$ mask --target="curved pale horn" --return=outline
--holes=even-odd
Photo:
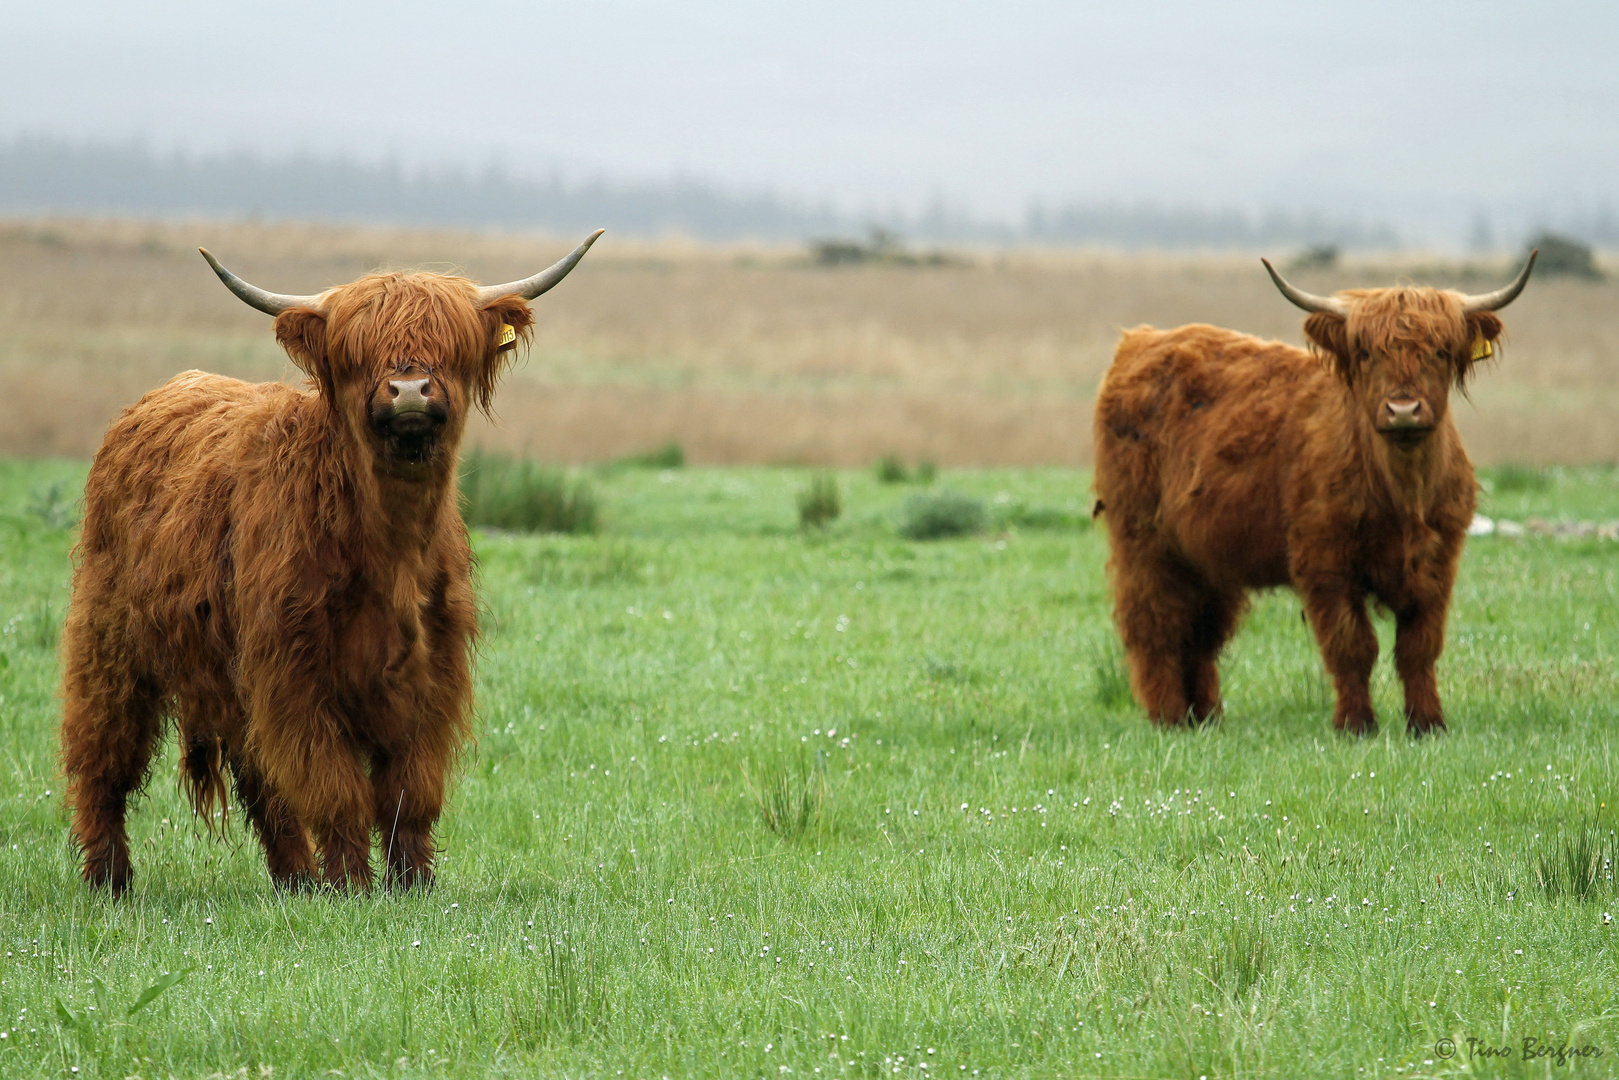
[[[529,278],[500,285],[483,286],[477,291],[480,304],[487,304],[503,297],[517,295],[526,300],[533,300],[560,282],[574,267],[605,230],[598,229],[568,255],[547,269]]]
[[[307,307],[319,309],[320,294],[306,296],[272,293],[246,282],[223,266],[206,249],[198,248],[201,254],[227,288],[239,298],[253,308],[272,316],[294,307]]]
[[[1521,292],[1528,281],[1538,253],[1538,248],[1531,251],[1525,266],[1516,279],[1508,285],[1498,290],[1483,294],[1462,294],[1464,314],[1497,310],[1512,302]]]
[[[1302,309],[1311,312],[1324,312],[1347,318],[1349,307],[1345,302],[1334,297],[1323,297],[1302,291],[1288,283],[1274,268],[1268,259],[1261,258],[1263,264],[1281,293],[1291,302]]]

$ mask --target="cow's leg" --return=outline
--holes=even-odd
[[[254,760],[260,763],[266,785],[283,797],[295,820],[308,826],[320,851],[321,882],[341,890],[368,891],[373,880],[369,860],[374,814],[369,780],[349,742],[341,736],[340,722],[323,709],[312,693],[289,688],[277,698],[278,707],[273,715],[255,718]]]
[[[323,791],[319,800],[308,800],[308,812],[298,814],[304,820],[314,823],[314,832],[320,850],[322,882],[340,890],[368,891],[372,883],[370,852],[375,820],[369,782],[349,747],[334,744],[328,749],[332,759],[320,781]]]
[[[405,889],[432,886],[435,849],[433,830],[442,808],[450,755],[434,745],[434,741],[424,733],[419,742],[414,741],[394,755],[379,754],[372,765],[372,791],[380,845],[385,853],[385,880],[390,887]]]
[[[393,889],[431,888],[436,854],[433,831],[443,807],[447,781],[457,749],[468,735],[466,718],[471,705],[471,679],[467,660],[468,642],[475,629],[476,609],[470,585],[464,574],[447,574],[434,589],[422,615],[423,639],[433,643],[426,651],[427,665],[403,681],[409,688],[398,697],[377,703],[377,709],[398,721],[389,727],[398,734],[387,745],[379,746],[373,755],[371,781],[380,846],[385,854],[385,880]]]
[[[1405,709],[1409,733],[1416,738],[1431,732],[1443,732],[1446,728],[1438,693],[1435,666],[1444,644],[1446,605],[1439,603],[1426,605],[1399,615],[1396,625],[1395,664],[1404,687]]]
[[[264,848],[272,883],[281,888],[299,888],[313,882],[317,871],[314,853],[308,838],[284,797],[270,785],[260,770],[244,753],[230,754],[229,759],[238,798]]]
[[[1190,715],[1195,722],[1204,722],[1221,711],[1220,679],[1217,665],[1219,653],[1236,628],[1244,605],[1244,597],[1240,592],[1230,593],[1209,591],[1195,611],[1191,627],[1191,633],[1183,660],[1183,673],[1186,697],[1190,704]]]
[[[1132,687],[1138,700],[1154,723],[1167,726],[1186,724],[1191,705],[1184,662],[1193,639],[1193,626],[1202,591],[1196,583],[1187,581],[1185,572],[1156,553],[1145,553],[1121,548],[1116,542],[1114,561],[1115,620],[1124,644]]]
[[[344,790],[340,797],[332,799],[322,816],[315,818],[314,832],[320,851],[322,882],[342,891],[368,892],[372,883],[372,871],[369,863],[373,821],[366,777],[356,768],[351,776],[345,769],[341,783]]]
[[[1377,638],[1366,611],[1364,595],[1351,587],[1340,585],[1323,585],[1305,589],[1304,599],[1306,612],[1321,649],[1325,664],[1334,681],[1336,704],[1333,721],[1336,729],[1342,732],[1360,735],[1376,734],[1377,726],[1370,693],[1370,678],[1378,653]]]
[[[81,617],[70,617],[64,643],[64,709],[60,740],[63,767],[68,780],[68,800],[73,812],[72,833],[84,856],[83,879],[92,886],[105,886],[118,896],[130,888],[132,873],[125,821],[128,796],[143,787],[162,726],[163,692],[129,668],[129,648],[108,643],[107,630]]]

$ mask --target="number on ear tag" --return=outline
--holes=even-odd
[[[502,324],[500,341],[497,347],[497,352],[502,351],[506,351],[515,348],[517,335],[515,328],[509,324]]]

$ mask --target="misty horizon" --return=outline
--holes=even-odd
[[[899,211],[843,213],[825,203],[809,207],[768,191],[735,191],[688,177],[664,183],[618,184],[599,178],[572,183],[560,176],[526,177],[495,165],[474,172],[450,167],[408,169],[396,161],[365,163],[341,157],[161,153],[135,139],[123,144],[72,144],[49,138],[24,138],[0,146],[0,213],[15,216],[79,215],[171,219],[200,215],[227,219],[575,231],[603,225],[622,235],[649,238],[685,236],[700,240],[795,242],[888,236],[903,244],[1068,245],[1174,250],[1327,245],[1349,249],[1398,248],[1399,235],[1387,224],[1280,211],[1252,214],[1233,207],[1107,203],[1030,206],[1017,222],[989,221],[937,206],[911,216]],[[1606,221],[1607,233],[1619,240],[1619,225]]]
[[[497,3],[474,12],[411,0],[326,6],[287,0],[271,33],[257,11],[185,1],[164,5],[9,6],[0,53],[0,145],[40,139],[77,147],[144,147],[155,159],[305,161],[475,180],[493,168],[515,181],[571,191],[704,193],[715,208],[752,205],[837,223],[925,222],[940,235],[1028,232],[1032,219],[1068,216],[1081,231],[1106,214],[1318,222],[1394,236],[1401,245],[1449,248],[1510,247],[1539,227],[1600,233],[1619,206],[1619,74],[1606,53],[1619,35],[1619,8],[1586,0],[1526,8],[1502,3],[1303,5],[1257,0],[1214,8],[1178,0],[1131,6],[834,4],[776,10],[722,0],[679,7],[625,2],[573,7]]]

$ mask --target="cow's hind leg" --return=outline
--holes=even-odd
[[[259,769],[242,752],[234,752],[229,758],[238,798],[265,851],[269,873],[274,884],[283,888],[299,888],[312,883],[317,872],[313,849],[305,832],[282,795],[272,787]]]
[[[1154,723],[1169,726],[1186,724],[1192,705],[1185,661],[1194,643],[1194,627],[1204,591],[1185,569],[1157,554],[1123,550],[1116,544],[1114,562],[1115,618],[1126,652],[1132,687],[1137,699]]]
[[[1219,654],[1239,623],[1245,599],[1240,592],[1225,593],[1211,590],[1206,592],[1193,614],[1188,642],[1183,658],[1183,679],[1191,717],[1194,722],[1203,722],[1220,713],[1223,707],[1220,691],[1220,679],[1217,665]]]
[[[129,794],[143,788],[162,725],[163,695],[159,688],[118,662],[120,650],[102,647],[97,628],[70,623],[64,650],[64,711],[61,732],[61,754],[73,816],[72,832],[84,858],[83,879],[92,886],[107,887],[117,896],[128,890],[133,878],[125,821]]]

